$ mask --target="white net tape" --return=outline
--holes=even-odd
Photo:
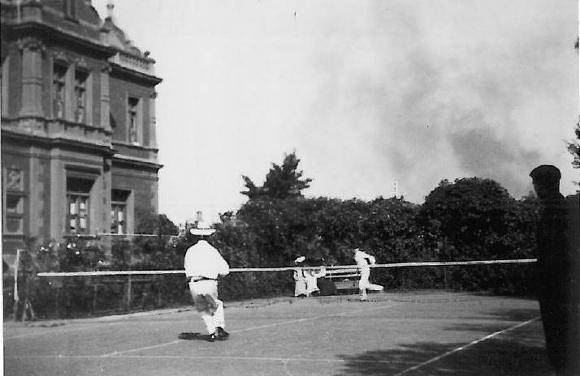
[[[508,264],[518,264],[533,263],[538,260],[534,258],[532,259],[487,260],[456,261],[450,262],[441,262],[437,261],[427,262],[409,262],[370,265],[373,268],[418,267],[431,266],[456,266],[479,265]],[[151,275],[178,274],[184,274],[185,270],[137,270],[133,271],[97,271],[75,272],[44,272],[36,274],[39,277],[73,277],[96,276]],[[230,272],[234,273],[245,272],[269,272],[292,271],[299,269],[318,269],[321,267],[266,267],[262,268],[231,268]],[[325,266],[326,270],[357,269],[357,265],[344,265],[342,266]]]

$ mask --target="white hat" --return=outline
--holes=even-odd
[[[296,263],[300,263],[304,262],[306,258],[304,257],[306,256],[301,256],[297,258],[293,261]]]
[[[201,222],[198,222],[196,227],[194,227],[190,228],[189,232],[193,235],[200,236],[208,236],[213,234],[216,230],[212,228],[211,228],[204,222],[199,221]]]
[[[210,227],[203,219],[203,216],[201,211],[199,211],[195,214],[197,214],[197,218],[196,227],[193,227],[189,229],[190,234],[198,236],[208,236],[213,234],[216,230],[211,228]]]

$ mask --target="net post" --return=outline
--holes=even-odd
[[[92,308],[91,313],[93,316],[96,310],[97,299],[98,285],[99,284],[95,283],[93,285],[93,291]]]
[[[20,261],[21,249],[17,249],[16,253],[16,257],[14,267],[14,276],[13,287],[14,291],[13,296],[13,312],[14,320],[18,322],[18,317],[20,302],[18,288],[19,288],[18,283],[18,277],[20,265]]]
[[[127,312],[129,310],[130,310],[131,301],[132,297],[131,295],[132,285],[131,275],[128,275],[127,285],[126,290],[126,301],[125,303]]]
[[[59,303],[61,292],[61,288],[59,287],[56,288],[55,297],[55,313],[57,317],[60,317],[60,307]]]

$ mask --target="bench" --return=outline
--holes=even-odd
[[[337,291],[350,290],[358,290],[358,282],[361,276],[360,269],[356,268],[343,268],[337,269],[327,268],[324,278],[330,280],[335,286]]]

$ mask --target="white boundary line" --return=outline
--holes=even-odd
[[[284,321],[252,327],[230,331],[232,334],[267,328],[283,325],[316,320],[321,318],[338,317],[353,313],[370,311],[388,308],[390,308],[394,305],[391,303],[377,307],[347,311],[336,314],[330,315],[325,314],[307,318],[303,318]],[[120,351],[116,351],[100,355],[100,357],[115,357],[117,356],[136,352],[146,350],[168,346],[181,342],[183,340],[175,340],[170,342],[149,346]]]
[[[88,329],[105,326],[110,326],[124,323],[133,318],[154,317],[185,312],[193,310],[193,307],[184,307],[180,308],[175,308],[160,310],[148,311],[124,314],[118,314],[100,317],[85,319],[74,319],[60,323],[54,326],[21,326],[9,327],[10,331],[22,328],[31,329],[46,329],[41,331],[30,333],[19,334],[7,337],[5,335],[3,340],[9,340],[53,334],[57,335],[61,333]],[[6,334],[6,327],[4,327],[4,335]],[[93,324],[91,325],[81,326],[85,324]],[[174,319],[172,322],[176,322]]]
[[[337,363],[351,362],[362,363],[397,364],[413,364],[414,362],[382,360],[377,359],[361,360],[332,359],[320,358],[299,358],[265,357],[222,356],[192,355],[126,355],[127,353],[159,347],[166,346],[181,341],[177,340],[171,342],[122,352],[118,352],[114,355],[26,355],[8,356],[5,358],[20,359],[101,359],[105,357],[110,357],[124,359],[195,359],[214,360],[218,361],[223,360],[260,361],[275,361],[288,362],[292,361],[303,362],[314,362]],[[527,321],[519,323],[506,329],[490,334],[424,362],[417,364],[392,376],[401,376],[453,354],[466,349],[489,339],[539,320],[539,316]],[[236,333],[295,322],[308,321],[314,320],[322,316],[316,316],[316,317],[292,320],[255,327],[247,328],[235,331]],[[376,307],[371,309],[355,310],[350,312],[370,311],[385,307]],[[344,313],[342,313],[334,316],[340,316]]]
[[[301,362],[315,362],[338,363],[352,362],[361,363],[401,364],[413,364],[416,362],[408,361],[399,361],[377,360],[373,359],[363,360],[341,359],[335,358],[285,358],[279,357],[225,356],[190,355],[119,355],[112,358],[116,359],[196,359],[222,361],[227,360],[270,361],[277,361],[288,362],[292,361]],[[101,355],[17,355],[15,356],[8,356],[5,358],[16,359],[102,359]]]
[[[400,376],[423,367],[424,366],[430,364],[450,355],[461,351],[487,340],[502,334],[518,328],[529,324],[540,319],[536,317],[527,321],[519,323],[506,329],[494,332],[479,339],[473,341],[463,346],[456,348],[445,353],[409,368],[393,375],[394,376]]]
[[[99,324],[84,326],[73,327],[67,324],[61,326],[49,327],[32,327],[35,329],[46,329],[45,331],[41,331],[32,333],[26,333],[18,335],[4,337],[4,341],[24,338],[29,337],[41,336],[48,335],[56,335],[69,332],[82,330],[91,329],[104,326],[111,326],[122,322],[106,322],[108,323]],[[4,335],[6,332],[6,328],[4,328]],[[32,329],[31,327],[26,329]]]

